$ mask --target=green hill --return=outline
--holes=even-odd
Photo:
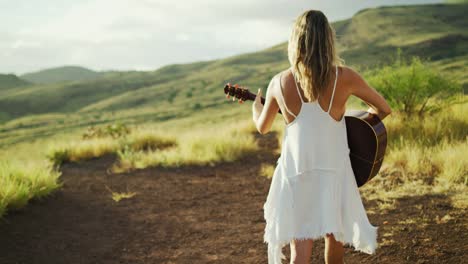
[[[12,88],[25,86],[30,84],[30,83],[20,78],[13,74],[0,74],[0,93],[5,90],[8,89]]]
[[[170,119],[193,116],[194,112],[211,113],[215,115],[231,115],[235,114],[230,102],[223,100],[221,88],[226,82],[239,83],[249,87],[265,87],[273,75],[289,66],[286,51],[286,42],[262,51],[217,60],[187,64],[167,66],[154,71],[112,72],[93,80],[37,85],[5,93],[0,96],[0,117],[9,122],[0,127],[0,137],[20,128],[39,127],[45,124],[53,124],[55,130],[66,128],[70,129],[86,125],[116,121],[139,123],[146,122],[157,122]],[[348,65],[363,70],[389,61],[395,54],[398,46],[406,56],[417,55],[430,59],[435,67],[466,85],[468,81],[465,71],[468,60],[468,33],[465,32],[468,27],[468,20],[464,17],[468,10],[468,4],[437,4],[426,5],[383,7],[362,10],[349,19],[332,23],[338,34],[338,49]],[[43,128],[41,136],[49,128]]]
[[[20,76],[22,78],[29,81],[33,83],[42,84],[54,83],[68,81],[80,81],[96,79],[102,75],[101,73],[90,70],[83,67],[75,66],[64,66],[62,67],[53,68],[42,70],[37,72],[29,73]]]

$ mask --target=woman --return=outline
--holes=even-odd
[[[269,85],[264,106],[260,103],[261,89],[253,105],[253,119],[259,132],[263,134],[268,133],[279,109],[283,114],[286,124],[281,154],[278,160],[264,207],[264,214],[266,222],[264,240],[268,245],[268,259],[270,264],[279,264],[284,256],[282,252],[283,246],[289,243],[291,251],[291,263],[310,263],[313,241],[325,236],[325,263],[344,263],[344,244],[350,244],[357,250],[370,254],[374,253],[377,246],[377,228],[370,224],[362,202],[350,163],[344,118],[346,101],[352,94],[364,101],[371,107],[367,110],[383,119],[392,112],[390,107],[381,95],[371,87],[366,82],[356,71],[343,65],[335,50],[335,33],[322,11],[310,10],[298,17],[293,28],[288,47],[288,57],[292,67],[274,76]]]

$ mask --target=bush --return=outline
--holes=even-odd
[[[170,94],[169,92],[168,99],[167,98],[168,102],[172,104],[174,100],[178,93],[175,89],[174,92],[173,90]]]
[[[47,159],[55,166],[58,167],[65,163],[70,161],[70,152],[68,149],[64,148],[57,148],[52,151],[48,151],[50,152],[46,154]]]
[[[114,124],[110,124],[104,127],[96,127],[92,126],[88,127],[86,131],[83,133],[82,138],[85,139],[101,138],[110,136],[113,138],[119,138],[128,135],[131,131],[128,127],[127,125],[120,123],[116,123]]]
[[[441,75],[418,57],[412,57],[410,63],[401,59],[401,53],[399,50],[397,57],[393,64],[374,71],[369,79],[369,83],[381,92],[395,110],[402,112],[408,117],[416,114],[422,118],[426,113],[438,111],[452,102],[449,98],[454,94],[462,91],[461,85]]]

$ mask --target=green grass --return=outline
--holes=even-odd
[[[24,206],[27,202],[33,198],[40,198],[48,194],[59,187],[58,180],[60,173],[51,168],[50,166],[39,163],[33,163],[26,164],[18,162],[8,162],[4,160],[0,162],[0,216],[6,213],[7,210],[14,209],[18,209]]]

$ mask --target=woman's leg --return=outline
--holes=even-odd
[[[333,235],[334,234],[326,234],[325,243],[325,260],[326,264],[343,264],[344,262],[344,248],[342,243],[338,241],[336,241]]]
[[[309,239],[307,240],[295,240],[291,241],[290,245],[291,259],[290,263],[293,264],[306,264],[310,263],[310,261],[312,253],[313,240]]]

